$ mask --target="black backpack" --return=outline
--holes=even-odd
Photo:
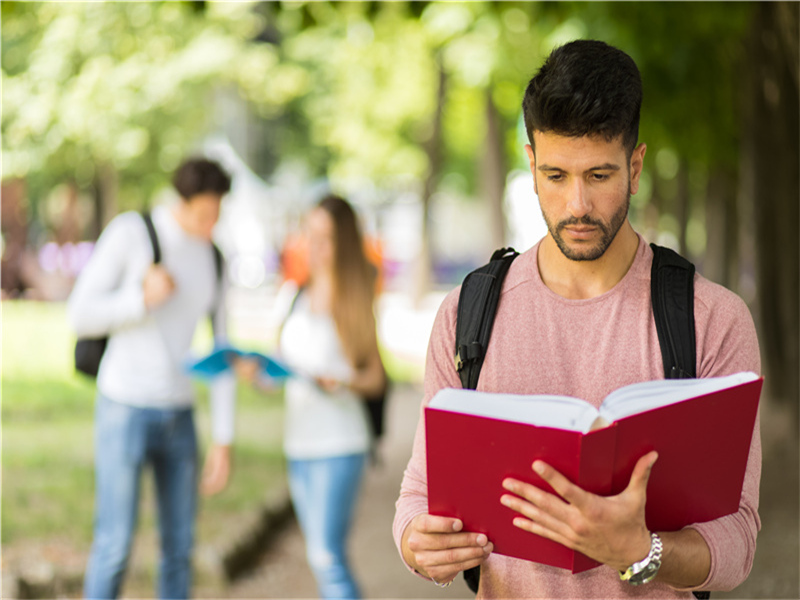
[[[98,338],[79,338],[76,343],[74,354],[76,370],[93,378],[97,377],[100,363],[108,342],[108,335]],[[142,217],[146,225],[153,252],[153,264],[159,264],[161,260],[160,244],[149,212],[141,212]],[[222,274],[223,257],[218,247],[212,241],[211,245],[214,254],[215,266],[218,287],[221,282]],[[210,315],[214,328],[214,309]]]
[[[696,349],[694,311],[694,265],[670,249],[651,244],[654,255],[651,273],[651,298],[666,379],[696,378]],[[476,389],[486,350],[490,338],[503,281],[511,264],[519,254],[512,248],[503,248],[494,252],[489,263],[468,274],[463,282],[459,297],[456,326],[455,362],[463,389]],[[477,594],[480,577],[480,566],[464,571],[464,577],[470,590]],[[710,598],[709,592],[694,592],[698,599]]]

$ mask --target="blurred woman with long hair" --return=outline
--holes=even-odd
[[[362,235],[353,208],[340,197],[331,195],[324,198],[306,217],[305,228],[308,245],[309,281],[298,293],[282,328],[279,340],[279,354],[290,369],[304,376],[290,378],[285,386],[286,416],[284,447],[287,457],[291,497],[306,543],[307,556],[322,598],[360,598],[360,592],[346,557],[346,542],[363,471],[371,444],[371,434],[363,399],[380,395],[387,382],[378,349],[373,305],[375,292],[375,270],[365,257]]]

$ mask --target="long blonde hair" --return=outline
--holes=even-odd
[[[353,367],[357,369],[365,365],[377,344],[375,319],[373,309],[375,290],[376,270],[367,260],[364,250],[363,239],[356,215],[349,203],[339,196],[329,194],[319,202],[317,207],[326,211],[330,216],[334,226],[334,240],[333,283],[331,306],[331,311],[343,349]]]

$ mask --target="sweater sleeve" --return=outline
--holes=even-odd
[[[727,375],[742,371],[750,371],[760,374],[761,368],[759,348],[754,323],[747,306],[741,299],[717,285],[702,279],[696,282],[696,322],[699,377],[710,377]],[[756,548],[756,538],[761,526],[758,510],[761,467],[761,445],[759,421],[757,417],[753,434],[738,511],[730,515],[712,521],[690,525],[705,539],[711,554],[711,566],[708,579],[695,589],[718,591],[733,589],[746,579],[752,567]]]
[[[424,385],[424,397],[420,407],[420,415],[413,444],[412,454],[405,471],[401,486],[400,495],[396,503],[396,512],[393,525],[393,535],[402,559],[402,539],[404,531],[413,518],[428,511],[427,494],[427,477],[425,443],[424,409],[439,389],[451,387],[457,388],[462,387],[454,365],[455,325],[459,287],[446,297],[437,314],[432,331],[427,352]],[[406,564],[408,569],[416,573],[410,566]]]
[[[141,321],[145,315],[144,295],[141,282],[124,276],[131,265],[131,256],[137,255],[137,250],[142,244],[135,220],[141,218],[134,213],[125,213],[112,220],[101,235],[86,266],[79,275],[68,301],[68,318],[76,334],[81,337],[102,337],[118,329]],[[143,221],[139,227],[145,228]]]

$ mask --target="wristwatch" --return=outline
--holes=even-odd
[[[662,551],[662,542],[659,536],[655,533],[651,533],[651,546],[649,554],[642,560],[633,564],[625,571],[620,573],[620,579],[627,582],[632,585],[640,585],[645,584],[653,580],[656,576],[661,565]]]

